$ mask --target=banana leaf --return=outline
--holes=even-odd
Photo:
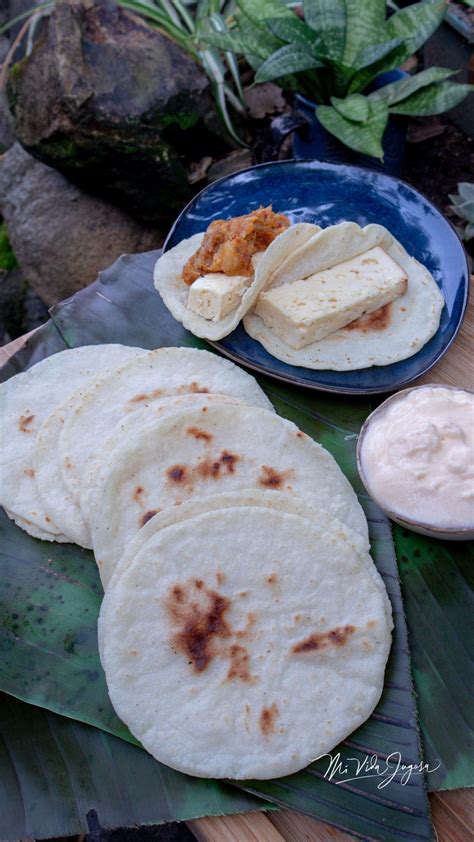
[[[215,813],[255,808],[256,803],[265,808],[268,800],[321,818],[356,835],[383,840],[432,839],[422,767],[409,660],[407,636],[394,550],[388,521],[361,490],[354,458],[357,432],[371,407],[364,401],[348,401],[333,395],[316,396],[259,378],[280,414],[293,420],[331,451],[357,490],[368,515],[375,562],[383,576],[393,605],[396,626],[383,697],[372,717],[333,752],[335,767],[324,757],[299,774],[273,781],[247,781],[234,788],[181,775],[148,758],[163,784],[152,797],[153,785],[130,764],[129,775],[132,792],[138,775],[155,806],[153,821],[162,820],[166,801],[166,818],[208,812],[211,799]],[[0,640],[0,689],[18,698],[86,724],[79,727],[95,726],[104,739],[135,742],[111,708],[97,651],[96,624],[102,591],[91,553],[72,545],[48,544],[29,537],[4,516],[0,520],[0,570],[2,634]],[[150,347],[177,345],[203,346],[171,317],[151,285],[151,272],[157,253],[122,258],[100,275],[95,284],[52,309],[52,321],[36,334],[2,373],[2,378],[61,347],[100,342],[122,342]],[[244,790],[266,798],[243,807]],[[24,720],[23,735],[28,740],[28,722]],[[377,764],[365,773],[367,763]]]
[[[182,776],[160,766],[144,751],[100,730],[29,704],[2,693],[0,697],[0,823],[2,839],[61,837],[104,828],[125,827],[188,819],[193,816],[222,814],[226,792],[233,812],[262,809],[264,803],[224,784],[217,788],[210,782],[204,782],[196,792],[193,778],[189,787],[181,780]]]

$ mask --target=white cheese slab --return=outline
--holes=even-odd
[[[253,312],[287,345],[298,350],[329,335],[362,316],[380,308],[404,294],[407,289],[407,275],[400,265],[381,248],[377,246],[362,254],[301,280],[297,280],[260,293]]]
[[[252,276],[229,276],[218,272],[206,274],[198,278],[190,287],[187,305],[190,310],[206,319],[216,322],[222,319],[239,305],[242,296],[252,280]]]

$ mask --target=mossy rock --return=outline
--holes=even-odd
[[[107,197],[142,219],[155,222],[169,221],[190,197],[192,190],[185,175],[188,165],[206,155],[219,156],[230,148],[215,110],[208,79],[194,61],[176,44],[108,0],[58,0],[55,11],[48,20],[30,56],[14,66],[9,74],[8,93],[19,140],[33,155],[89,189]]]

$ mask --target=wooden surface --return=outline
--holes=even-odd
[[[188,822],[189,827],[200,842],[349,842],[354,838],[315,819],[287,810],[271,813],[254,812],[236,816],[210,817]],[[474,788],[429,794],[434,828],[438,842],[467,842],[474,839]],[[429,372],[410,385],[419,385],[425,383],[442,383],[474,390],[474,370],[473,359],[474,337],[474,294],[470,302],[462,328],[454,343],[443,359]],[[4,363],[26,340],[28,334],[0,348],[0,366]]]

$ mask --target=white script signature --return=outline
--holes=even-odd
[[[377,789],[383,789],[395,779],[403,786],[407,785],[413,775],[429,774],[439,769],[441,762],[436,766],[430,767],[428,763],[423,762],[417,763],[403,763],[400,751],[396,751],[381,760],[376,754],[366,755],[362,760],[355,757],[341,757],[340,752],[334,755],[328,754],[321,755],[318,759],[329,758],[328,766],[324,774],[324,778],[331,781],[336,777],[341,779],[333,781],[336,785],[360,779],[376,777],[380,778]]]

